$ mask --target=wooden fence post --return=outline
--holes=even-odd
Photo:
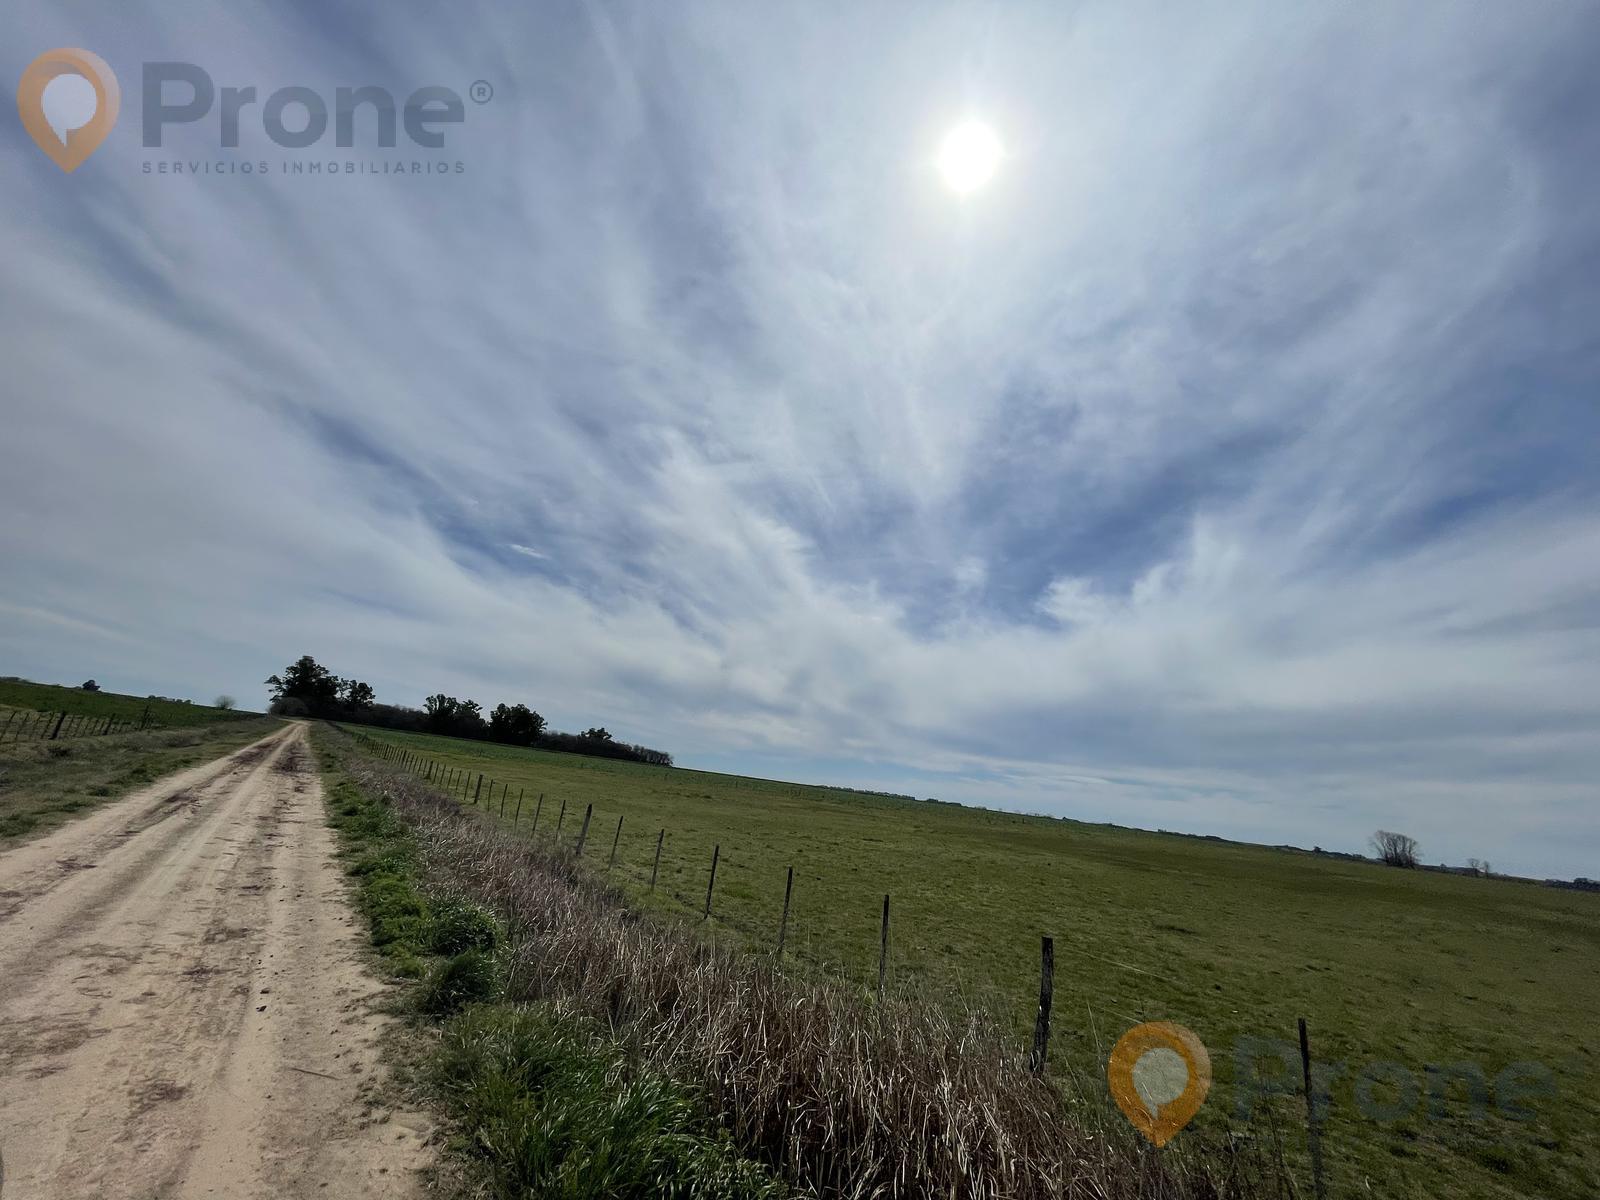
[[[502,790],[502,794],[500,810],[500,817],[503,819],[505,812],[507,796],[509,791],[509,784],[507,783]]]
[[[513,823],[515,829],[520,819],[520,812],[524,797],[525,787],[519,787],[519,799],[515,810]]]
[[[581,857],[586,841],[592,815],[593,804],[587,804],[585,815],[579,837],[576,843],[575,855]]]
[[[17,714],[17,710],[13,710],[8,713],[5,727],[0,728],[0,742],[3,742],[6,733],[9,729]]]
[[[1030,1059],[1030,1068],[1035,1075],[1043,1076],[1045,1069],[1053,993],[1053,939],[1049,936],[1041,936],[1041,970],[1039,1000]]]
[[[61,726],[65,719],[67,714],[64,710],[58,719],[54,728],[50,736],[49,740],[56,740],[60,730]]]
[[[650,889],[653,893],[655,889],[665,831],[663,827],[658,834],[658,839],[656,847],[650,882]]]
[[[568,802],[563,798],[560,811],[558,815],[558,821],[555,833],[556,837],[559,837],[564,821],[564,816]]]
[[[1302,1061],[1304,1087],[1307,1115],[1308,1141],[1312,1164],[1315,1193],[1317,1200],[1326,1200],[1326,1188],[1320,1134],[1320,1117],[1316,1110],[1313,1088],[1307,1022],[1302,1016],[1298,1021],[1299,1042]]]
[[[608,874],[614,865],[624,817],[619,815],[617,826],[607,868]]]
[[[776,952],[776,957],[781,958],[784,950],[787,924],[789,916],[793,879],[793,868],[791,864],[787,871],[785,893]]]
[[[531,831],[531,835],[536,835],[544,797],[544,793],[541,792],[538,798],[535,815]]]
[[[715,844],[706,897],[703,919],[708,919],[711,914],[712,897],[720,852],[720,844]]]
[[[889,936],[890,895],[885,893],[883,902],[880,944],[880,960],[878,974],[877,997],[881,1003],[886,973],[887,956]]]
[[[477,785],[474,791],[472,801],[475,807],[478,803],[484,776],[480,772],[477,777]]]

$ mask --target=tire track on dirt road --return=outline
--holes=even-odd
[[[381,989],[363,966],[361,928],[349,906],[304,725],[295,724],[215,762],[191,769],[0,856],[0,1136],[8,1197],[387,1197],[419,1194],[416,1171],[428,1162],[425,1118],[403,1112],[388,1122],[367,1110],[383,1074],[376,1044],[385,1024],[373,1007]]]

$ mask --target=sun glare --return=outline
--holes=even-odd
[[[947,185],[957,193],[967,193],[985,184],[995,173],[1004,154],[1004,149],[998,137],[990,127],[978,121],[967,121],[952,129],[943,140],[938,157],[938,167]]]

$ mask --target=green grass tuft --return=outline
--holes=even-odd
[[[491,956],[473,947],[440,962],[428,975],[417,995],[417,1006],[421,1012],[437,1017],[450,1015],[469,1005],[489,1000],[496,990],[497,980],[495,965]]]
[[[474,1008],[448,1025],[436,1065],[436,1080],[462,1113],[464,1124],[474,1132],[474,1148],[491,1164],[496,1194],[503,1197],[548,1196],[571,1200],[774,1200],[786,1191],[759,1167],[740,1157],[685,1093],[660,1078],[639,1073],[583,1023],[546,1006]]]

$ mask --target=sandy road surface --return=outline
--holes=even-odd
[[[304,726],[294,724],[240,751],[177,775],[0,857],[0,1150],[4,1156],[4,1200],[79,1197],[383,1197],[417,1195],[426,1123],[413,1113],[376,1120],[363,1096],[381,1074],[375,1043],[383,1022],[372,1010],[380,987],[362,967],[358,921],[347,903]]]

